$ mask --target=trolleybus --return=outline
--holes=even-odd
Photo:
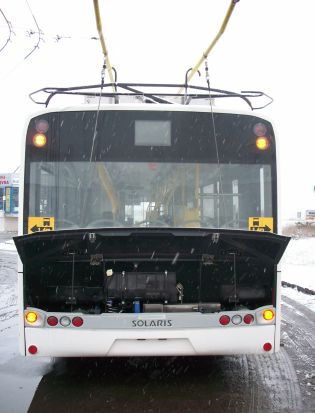
[[[277,352],[280,345],[280,277],[277,265],[290,239],[277,234],[278,222],[276,137],[271,121],[251,111],[218,110],[213,104],[193,105],[200,91],[175,104],[167,94],[137,93],[126,86],[127,95],[133,95],[138,103],[123,103],[121,95],[107,94],[114,102],[58,108],[46,108],[29,118],[25,132],[23,176],[21,180],[21,200],[19,234],[15,239],[19,258],[20,350],[22,354],[36,356],[132,356],[220,355]],[[65,93],[65,89],[49,91],[49,99],[58,92]]]

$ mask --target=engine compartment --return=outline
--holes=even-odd
[[[24,307],[35,307],[45,311],[80,312],[91,314],[112,313],[196,312],[205,313],[236,309],[253,309],[266,305],[275,305],[276,265],[283,253],[290,238],[268,233],[257,233],[249,231],[186,229],[158,229],[124,230],[111,228],[90,231],[82,230],[54,231],[38,234],[16,237],[15,242],[23,264],[24,276]]]
[[[133,271],[130,263],[107,263],[94,268],[83,262],[76,263],[73,278],[70,264],[65,262],[51,263],[32,269],[31,276],[26,278],[26,305],[42,309],[46,311],[78,311],[90,313],[123,312],[211,312],[239,308],[253,309],[263,305],[271,304],[274,279],[272,267],[248,265],[240,265],[235,284],[233,265],[227,262],[214,264],[210,266],[194,262],[180,262],[176,264],[152,265],[133,266]]]

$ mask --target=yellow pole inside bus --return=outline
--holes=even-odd
[[[189,75],[187,79],[187,85],[198,70],[200,66],[208,56],[210,52],[213,48],[221,36],[223,34],[228,23],[233,11],[236,4],[239,0],[231,0],[231,2],[222,24],[219,31],[202,56],[192,70],[191,70]],[[179,94],[182,92],[183,88],[182,86],[177,93]]]

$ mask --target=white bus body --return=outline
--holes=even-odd
[[[199,106],[141,104],[137,105],[118,105],[84,106],[43,110],[32,116],[27,123],[23,153],[24,167],[21,171],[19,233],[15,240],[19,254],[19,279],[20,351],[22,355],[67,357],[88,356],[149,356],[259,354],[277,352],[280,345],[280,303],[281,279],[276,267],[290,239],[277,234],[277,170],[275,141],[270,120],[245,112],[235,112]],[[97,136],[110,134],[108,146],[96,141],[96,153],[79,160],[79,153],[85,142],[79,137],[81,126],[73,126],[76,135],[69,137],[71,126],[80,119],[93,131],[95,120],[99,113],[103,127]],[[207,116],[210,130],[215,114],[216,136],[202,138],[203,128],[194,137],[189,130],[182,146],[171,152],[174,142],[181,139],[178,129],[188,115],[187,125],[196,117],[196,130]],[[119,139],[111,122],[125,123],[129,114],[139,120],[137,126],[132,125],[132,139],[128,134],[116,149],[114,139]],[[260,151],[254,145],[262,133],[253,134],[253,124],[265,128],[270,147]],[[34,132],[47,135],[47,147],[32,148]],[[85,185],[89,187],[89,176],[93,182],[91,193],[82,200],[77,188]],[[47,122],[49,129],[36,131],[35,126],[42,120]],[[218,155],[211,152],[207,163],[207,145],[219,148]],[[111,219],[97,211],[111,207]],[[86,224],[82,224],[84,203],[90,203],[85,212]],[[69,150],[60,149],[68,138]],[[68,128],[63,136],[58,128]],[[163,137],[155,131],[163,129]],[[145,179],[152,176],[148,185]]]

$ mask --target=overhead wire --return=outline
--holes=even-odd
[[[84,40],[98,40],[100,39],[96,36],[85,36],[73,34],[71,35],[68,34],[66,35],[58,33],[46,32],[41,31],[40,34],[43,41],[45,42],[51,39],[56,41],[54,42],[58,42],[63,39]],[[16,26],[10,22],[6,20],[7,24],[8,22],[11,29],[11,32],[15,35],[19,32],[24,31],[26,37],[30,38],[35,35],[38,35],[39,32],[31,28],[24,26],[25,27],[20,26]],[[7,26],[5,26],[0,24],[0,28],[5,27]]]
[[[95,36],[79,36],[73,35],[69,36],[58,34],[54,35],[53,33],[43,33],[41,30],[40,35],[42,40],[46,44],[50,39],[47,40],[47,36],[50,36],[52,40],[59,44],[62,40],[66,39],[73,40],[91,40],[95,41],[99,40],[99,38]],[[16,35],[16,31],[21,30],[25,30],[25,35],[29,38],[40,33],[35,30],[23,27],[15,28],[17,27],[11,25],[12,32],[15,36]],[[4,80],[5,79],[13,73],[23,64],[26,58],[26,57],[21,60],[12,68],[0,78],[0,80]],[[33,53],[34,49],[32,49]]]
[[[32,28],[28,29],[24,27],[14,27],[8,20],[0,8],[0,11],[10,31],[10,34],[4,46],[0,50],[0,52],[5,48],[11,39],[13,33],[15,35],[15,30],[25,30],[25,36],[31,38],[36,35],[38,37],[36,43],[30,52],[9,71],[0,79],[2,80],[6,79],[9,75],[16,71],[16,69],[20,67],[26,59],[28,59],[39,47],[40,42],[45,42],[45,34],[40,28],[37,20],[30,6],[29,1],[25,0],[25,2],[36,26],[35,30]],[[92,40],[100,40],[95,36],[86,37],[80,36],[81,37],[75,36],[68,36],[57,34],[52,37],[57,44],[64,39],[72,39],[76,38]]]
[[[32,16],[34,21],[37,28],[37,32],[34,32],[34,34],[37,33],[38,35],[37,43],[36,44],[33,48],[24,58],[25,61],[35,50],[39,49],[39,45],[41,41],[43,41],[42,37],[42,32],[39,26],[32,10],[28,2],[28,0],[25,0],[26,3],[29,9],[29,11]]]
[[[11,23],[9,22],[2,9],[0,7],[0,12],[5,20],[9,30],[9,34],[7,39],[4,45],[1,47],[0,52],[1,53],[9,43],[11,41],[12,33],[14,34]]]

